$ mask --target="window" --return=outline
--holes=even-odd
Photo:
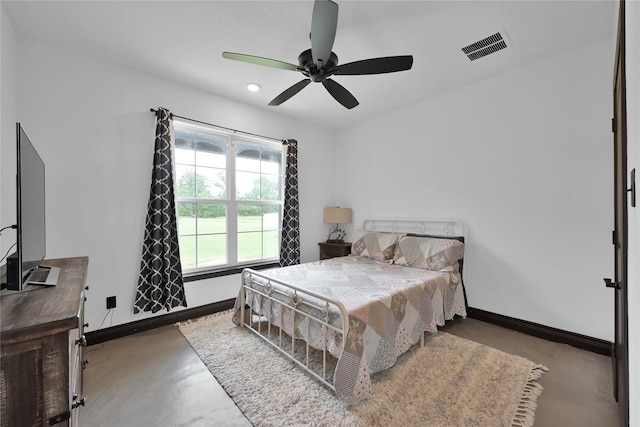
[[[183,273],[187,274],[277,261],[279,257],[283,199],[283,145],[255,137],[241,136],[214,128],[174,119],[176,190],[179,241]]]

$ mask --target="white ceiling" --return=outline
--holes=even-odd
[[[310,47],[309,35],[313,1],[1,1],[19,37],[31,37],[148,73],[155,74],[186,85],[309,122],[336,129],[373,117],[523,66],[553,55],[610,37],[614,29],[615,1],[351,1],[339,0],[339,18],[334,50],[341,64],[374,57],[413,54],[415,63],[410,71],[372,76],[334,76],[335,80],[345,86],[361,103],[351,111],[341,107],[320,84],[312,84],[279,107],[268,107],[268,101],[304,77],[299,73],[223,59],[220,53],[229,51],[272,58],[295,64],[299,53]],[[472,62],[462,53],[461,48],[498,31],[504,32],[512,46],[489,56]],[[262,91],[250,94],[244,87],[250,81],[260,82]]]

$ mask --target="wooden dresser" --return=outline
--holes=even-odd
[[[42,264],[60,267],[60,276],[56,286],[46,287],[29,285],[21,292],[3,291],[1,298],[0,367],[0,426],[45,426],[49,425],[78,426],[78,409],[85,404],[85,397],[82,393],[82,373],[84,366],[83,349],[87,345],[83,334],[85,293],[88,289],[87,280],[88,257],[45,260]]]

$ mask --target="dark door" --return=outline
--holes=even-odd
[[[620,422],[622,426],[627,426],[629,418],[628,386],[628,328],[627,313],[628,309],[627,292],[627,242],[628,238],[627,221],[627,208],[628,204],[627,187],[626,96],[625,65],[625,5],[624,0],[620,2],[614,74],[614,116],[613,121],[614,143],[614,228],[613,237],[615,264],[615,276],[613,281],[606,279],[607,286],[614,289],[615,313],[615,339],[613,351],[613,370],[614,396],[619,403]]]

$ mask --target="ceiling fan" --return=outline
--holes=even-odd
[[[293,85],[274,98],[268,105],[277,106],[288,100],[312,82],[322,83],[329,93],[341,104],[348,109],[353,108],[359,104],[356,98],[346,89],[330,77],[334,75],[364,75],[388,73],[409,70],[412,66],[414,58],[410,55],[375,58],[357,61],[339,65],[337,55],[332,51],[337,27],[338,13],[338,6],[335,2],[328,0],[315,0],[313,11],[310,36],[311,42],[311,48],[302,52],[298,57],[299,66],[278,60],[231,52],[223,52],[222,56],[225,58],[265,66],[300,72],[307,77]]]

